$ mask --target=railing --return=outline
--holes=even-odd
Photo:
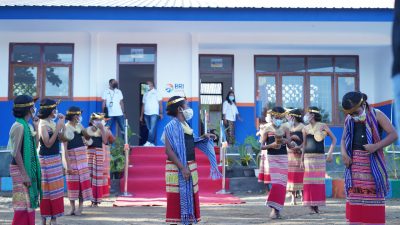
[[[125,119],[125,123],[124,130],[125,131],[124,135],[125,145],[124,143],[125,157],[125,161],[124,180],[124,191],[122,195],[121,196],[125,197],[129,197],[133,196],[132,194],[128,192],[128,182],[129,164],[129,159],[130,147],[128,137],[128,119]]]
[[[226,158],[228,145],[226,141],[225,131],[224,127],[223,120],[221,120],[220,125],[220,139],[219,143],[220,147],[220,163],[222,163],[222,189],[219,191],[215,193],[217,194],[229,194],[231,193],[226,190]]]

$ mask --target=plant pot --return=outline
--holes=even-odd
[[[255,172],[254,169],[245,168],[243,171],[245,177],[254,177],[255,176]]]
[[[118,195],[120,192],[120,184],[121,180],[119,179],[111,179],[111,184],[110,193]]]
[[[344,181],[343,179],[333,179],[332,182],[332,197],[335,198],[345,198]]]
[[[391,179],[389,180],[390,182],[391,188],[390,193],[388,197],[389,198],[400,198],[400,180],[396,179]]]
[[[122,174],[124,173],[120,172],[112,172],[111,175],[111,179],[121,179],[122,178]]]

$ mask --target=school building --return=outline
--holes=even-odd
[[[340,107],[343,94],[352,90],[360,90],[369,96],[368,101],[378,107],[390,117],[392,113],[391,53],[391,34],[394,0],[366,1],[323,0],[318,1],[203,0],[156,0],[94,0],[82,1],[72,0],[14,1],[0,1],[0,117],[2,121],[0,131],[0,146],[6,146],[10,127],[14,120],[11,112],[14,95],[28,94],[42,98],[48,97],[62,99],[58,112],[65,113],[68,107],[75,105],[83,108],[85,125],[91,112],[101,111],[101,97],[111,78],[118,79],[122,91],[130,126],[136,134],[140,131],[139,118],[143,82],[152,79],[163,98],[164,106],[169,97],[175,95],[186,95],[195,114],[191,124],[196,131],[200,130],[205,109],[209,117],[208,128],[218,129],[223,102],[229,90],[234,89],[239,111],[243,120],[236,123],[236,136],[239,143],[249,135],[255,135],[258,124],[265,118],[265,109],[278,105],[303,108],[311,105],[323,108],[324,121],[328,122],[338,138],[342,134],[343,116]],[[166,117],[159,123],[158,136],[170,118]],[[138,138],[134,137],[132,144],[138,144]]]

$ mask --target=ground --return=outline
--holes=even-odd
[[[264,206],[265,196],[260,194],[238,194],[247,204],[216,206],[201,206],[202,220],[201,224],[215,225],[226,224],[233,225],[256,224],[280,224],[285,225],[298,224],[306,225],[313,224],[317,225],[326,224],[346,224],[344,219],[345,207],[345,203],[343,199],[328,199],[327,203],[327,207],[323,207],[321,215],[310,215],[305,207],[285,205],[282,215],[284,220],[270,220],[267,216],[270,210]],[[165,207],[113,207],[112,204],[115,198],[110,198],[98,208],[93,208],[85,207],[84,215],[79,217],[73,216],[64,216],[59,219],[59,224],[67,225],[141,225],[164,224],[165,211]],[[400,224],[400,200],[388,200],[386,209],[387,213],[387,224]],[[13,212],[11,208],[11,197],[0,197],[0,224],[10,224],[13,216]],[[40,214],[37,212],[36,216],[37,224],[40,224]],[[66,212],[70,209],[67,200],[65,200]],[[286,203],[290,202],[287,199]]]

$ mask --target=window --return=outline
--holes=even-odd
[[[210,105],[217,105],[222,104],[222,83],[201,83],[200,91],[201,97],[201,104]]]
[[[12,98],[18,95],[25,94],[37,97],[47,97],[68,98],[72,97],[72,79],[73,51],[74,47],[73,44],[26,44],[12,43],[10,46],[10,72],[9,97]]]
[[[258,107],[257,111],[257,115],[260,119],[264,118],[266,111],[277,105],[285,107],[304,108],[310,106],[316,106],[321,109],[324,122],[335,125],[343,124],[344,120],[344,116],[341,106],[341,99],[346,92],[358,90],[358,79],[359,75],[358,62],[358,56],[255,56],[255,68],[257,87],[256,99]]]

